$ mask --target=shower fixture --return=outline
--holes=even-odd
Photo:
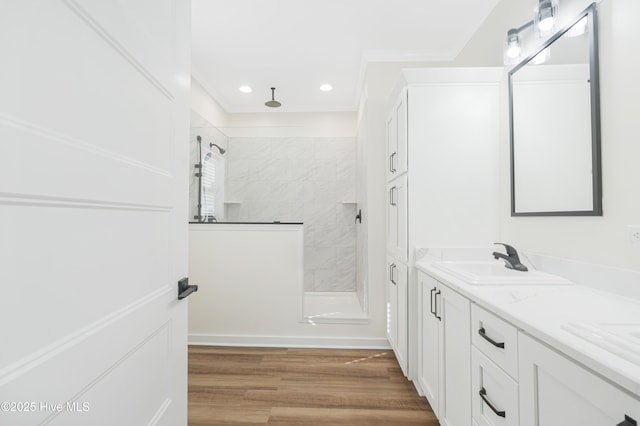
[[[210,148],[211,148],[215,146],[219,151],[222,156],[223,154],[227,151],[216,144],[214,143],[210,143]]]
[[[265,104],[267,107],[276,108],[281,106],[281,103],[275,100],[274,95],[275,87],[271,87],[272,95],[272,99],[269,101],[265,102]]]

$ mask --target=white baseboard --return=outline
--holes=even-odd
[[[324,348],[347,349],[391,349],[387,338],[375,338],[311,337],[289,336],[261,336],[239,335],[221,335],[199,334],[189,334],[188,339],[188,345],[215,346],[276,347],[305,348]]]

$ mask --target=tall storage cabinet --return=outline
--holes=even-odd
[[[392,345],[403,370],[409,378],[417,382],[419,357],[435,348],[419,339],[418,326],[421,318],[417,273],[414,267],[416,248],[485,247],[497,239],[499,189],[498,172],[499,85],[503,72],[503,68],[444,68],[424,69],[414,68],[404,70],[390,98],[386,125],[387,139],[387,255],[398,268],[397,273],[408,273],[406,292],[395,292],[396,325],[401,324],[397,317],[405,311],[407,330],[395,328],[397,334],[406,334],[407,347],[400,347],[398,338]],[[399,294],[406,294],[405,300]]]
[[[408,273],[408,230],[407,197],[408,193],[407,176],[407,103],[406,90],[401,90],[400,94],[394,98],[386,124],[387,136],[387,230],[386,234],[387,248],[387,335],[404,375],[408,374]]]

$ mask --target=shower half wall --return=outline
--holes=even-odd
[[[228,142],[225,205],[225,220],[229,222],[304,222],[304,292],[356,292],[356,194],[356,138],[259,137],[229,137]],[[365,295],[358,295],[361,300]]]

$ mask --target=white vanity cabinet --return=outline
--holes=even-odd
[[[397,360],[402,370],[406,375],[407,361],[408,336],[407,329],[407,305],[406,303],[408,290],[407,285],[408,273],[406,264],[399,262],[392,257],[387,257],[387,277],[386,282],[387,304],[387,338],[394,351]]]
[[[421,310],[419,329],[421,346],[419,350],[418,382],[442,426],[468,426],[471,422],[471,406],[470,393],[471,381],[470,360],[471,356],[470,317],[470,301],[423,272],[419,272],[418,275]]]
[[[640,422],[640,401],[597,375],[520,331],[519,336],[520,424],[522,426],[633,426]],[[625,423],[625,415],[628,419]]]

